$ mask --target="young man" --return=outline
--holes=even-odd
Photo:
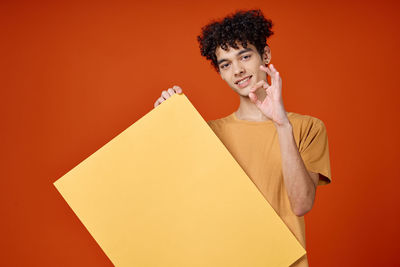
[[[268,37],[272,35],[272,22],[264,17],[260,10],[240,11],[217,22],[212,23],[203,27],[202,33],[198,38],[202,55],[208,59],[222,78],[240,98],[240,104],[237,110],[227,117],[207,122],[267,200],[305,248],[305,227],[303,215],[310,211],[314,202],[317,185],[329,183],[331,178],[327,137],[324,124],[317,118],[285,111],[281,94],[282,82],[279,73],[273,65],[269,64],[271,60],[271,51],[266,42]],[[161,97],[154,103],[155,107],[176,93],[182,93],[182,89],[178,85],[163,91]],[[291,266],[308,266],[307,257],[304,256]],[[271,78],[271,85],[267,80],[267,75]]]

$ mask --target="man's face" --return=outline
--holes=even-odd
[[[266,73],[259,69],[260,65],[265,65],[265,62],[269,56],[269,48],[267,47],[268,52],[264,56],[264,60],[262,59],[255,46],[249,43],[245,49],[239,43],[237,49],[231,47],[226,51],[219,47],[217,48],[215,53],[216,55],[220,74],[222,79],[226,81],[231,88],[237,93],[242,96],[248,96],[251,87],[261,80],[266,80]]]

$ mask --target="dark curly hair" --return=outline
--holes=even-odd
[[[238,48],[237,41],[245,48],[247,48],[247,43],[254,45],[261,56],[264,52],[264,48],[267,44],[266,41],[273,33],[271,29],[273,25],[271,20],[265,18],[262,12],[259,10],[239,11],[226,17],[219,21],[215,21],[203,27],[201,35],[197,36],[202,56],[211,61],[212,66],[219,72],[219,69],[215,52],[219,46],[226,51],[229,47]]]

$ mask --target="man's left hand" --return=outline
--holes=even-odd
[[[276,126],[283,126],[289,124],[289,121],[283,104],[282,93],[282,80],[278,72],[271,63],[268,68],[262,65],[260,66],[260,70],[265,71],[271,78],[271,85],[269,85],[267,81],[262,80],[256,83],[250,90],[249,97],[252,102],[263,112],[263,114],[274,122]],[[264,89],[266,93],[266,98],[262,101],[260,101],[255,93],[260,88]]]

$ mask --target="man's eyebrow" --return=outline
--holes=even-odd
[[[236,56],[240,56],[240,55],[249,51],[253,51],[253,49],[249,48],[245,48],[247,49],[242,49],[242,50],[238,52]],[[226,59],[220,59],[217,63],[218,65],[225,61],[229,61]]]

